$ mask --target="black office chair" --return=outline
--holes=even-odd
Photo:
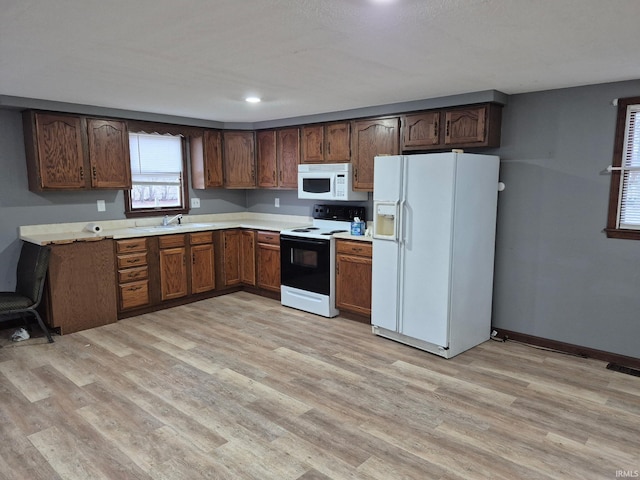
[[[22,247],[17,269],[17,279],[15,292],[0,292],[0,321],[10,316],[14,317],[18,314],[32,313],[35,317],[47,337],[50,344],[54,341],[48,329],[36,309],[40,303],[42,297],[46,275],[48,267],[50,254],[50,248],[36,245],[25,241]]]

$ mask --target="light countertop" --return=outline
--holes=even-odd
[[[246,212],[235,213],[196,215],[184,215],[181,226],[160,227],[161,218],[157,217],[151,217],[136,219],[33,225],[20,226],[19,235],[21,240],[40,245],[71,243],[77,241],[94,241],[107,238],[120,239],[171,234],[239,228],[274,231],[280,231],[309,225],[313,222],[310,217]],[[347,233],[336,234],[336,238],[364,241],[371,241],[371,237],[361,236],[353,236]],[[97,224],[101,229],[99,233],[95,233],[85,230],[91,224]]]

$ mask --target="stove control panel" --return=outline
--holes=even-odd
[[[315,204],[313,208],[313,219],[332,220],[352,222],[355,217],[359,217],[363,221],[366,217],[365,207],[361,206],[337,205]]]

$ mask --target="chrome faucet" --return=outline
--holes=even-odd
[[[177,220],[178,224],[180,224],[183,216],[182,214],[178,214],[173,217],[169,218],[168,214],[164,216],[162,223],[163,226],[169,226],[169,225]]]

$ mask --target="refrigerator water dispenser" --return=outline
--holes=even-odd
[[[374,219],[374,232],[373,237],[380,239],[396,240],[397,236],[397,230],[396,225],[398,217],[398,206],[397,202],[375,202],[374,207],[375,216]]]

